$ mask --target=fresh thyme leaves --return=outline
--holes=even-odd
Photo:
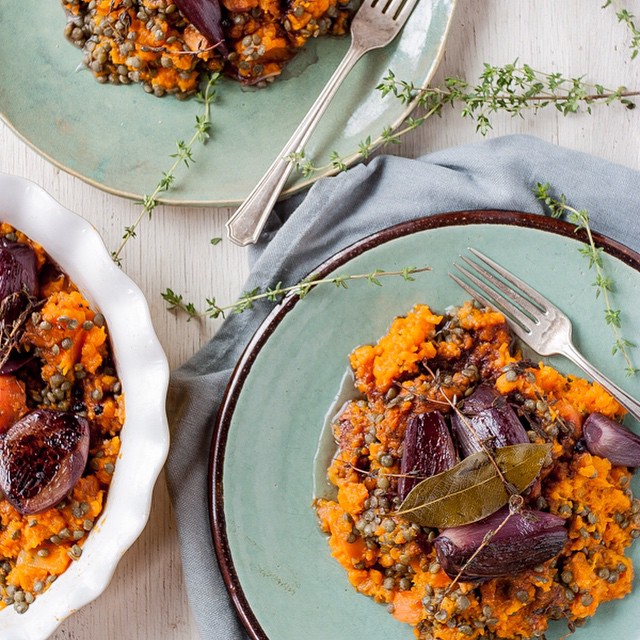
[[[631,35],[631,40],[629,47],[631,50],[631,59],[635,59],[640,51],[640,31],[636,26],[634,21],[635,16],[622,6],[615,0],[606,0],[602,7],[603,8],[613,6],[616,10],[616,16],[619,22],[625,24]]]
[[[331,154],[329,164],[317,167],[303,152],[289,156],[296,169],[306,177],[332,169],[342,171],[360,156],[367,158],[377,145],[385,146],[398,143],[403,136],[420,126],[431,116],[440,114],[446,106],[461,107],[461,116],[475,120],[477,132],[485,136],[492,128],[491,117],[499,112],[521,117],[527,112],[534,113],[551,105],[566,116],[583,110],[590,114],[592,106],[597,103],[607,104],[618,103],[628,108],[634,108],[635,104],[630,98],[640,95],[640,91],[629,91],[624,87],[609,89],[602,85],[586,83],[582,77],[566,77],[559,73],[546,73],[516,62],[502,66],[486,64],[476,84],[471,84],[461,77],[445,77],[442,86],[421,88],[410,82],[398,79],[391,69],[377,88],[383,97],[391,95],[405,104],[416,101],[422,112],[420,117],[408,117],[396,132],[387,126],[375,142],[370,137],[361,143],[359,150],[341,157],[336,151]]]
[[[196,98],[203,106],[203,113],[196,116],[193,136],[186,142],[180,139],[176,143],[176,151],[169,156],[175,160],[168,171],[164,173],[153,191],[150,195],[144,195],[142,200],[138,204],[142,205],[142,209],[133,224],[125,227],[121,242],[118,248],[112,252],[112,259],[120,266],[122,262],[121,254],[129,240],[137,236],[137,229],[145,217],[151,219],[153,212],[159,204],[158,199],[159,195],[169,190],[174,184],[176,177],[176,172],[180,165],[184,165],[187,170],[194,161],[193,148],[196,143],[205,144],[210,136],[211,116],[211,107],[216,95],[215,87],[220,77],[220,73],[214,73],[209,77],[203,90]]]
[[[604,315],[606,324],[611,327],[614,337],[614,343],[612,347],[612,355],[620,353],[625,361],[625,371],[628,376],[636,375],[640,370],[633,363],[629,351],[637,346],[623,336],[621,331],[622,319],[622,313],[620,309],[614,309],[612,303],[612,295],[615,291],[615,286],[610,276],[605,273],[605,269],[602,259],[602,249],[596,246],[592,233],[589,214],[585,208],[579,210],[568,204],[564,193],[558,197],[552,196],[550,183],[538,183],[534,191],[538,199],[544,202],[553,217],[559,218],[564,217],[578,229],[585,232],[587,240],[580,252],[589,260],[589,269],[595,269],[596,276],[593,284],[596,288],[596,298],[601,296],[604,304]]]
[[[382,286],[381,279],[387,277],[400,277],[406,281],[413,281],[416,274],[431,270],[431,267],[407,267],[400,270],[392,271],[376,270],[368,274],[340,275],[331,278],[305,279],[294,285],[284,287],[281,282],[264,290],[257,288],[243,293],[236,302],[228,305],[219,306],[215,298],[208,298],[206,302],[207,306],[203,311],[199,311],[193,303],[185,301],[182,295],[176,293],[168,287],[161,295],[168,304],[168,310],[185,313],[189,320],[193,318],[225,318],[227,313],[240,313],[253,308],[256,302],[265,299],[271,302],[280,302],[287,294],[294,294],[301,298],[305,297],[310,291],[320,285],[331,284],[341,288],[349,288],[349,282],[360,280],[366,280],[375,286]]]
[[[520,65],[516,62],[501,67],[485,64],[477,84],[471,85],[462,78],[450,77],[445,79],[443,88],[432,88],[418,89],[410,82],[398,81],[391,71],[378,88],[384,96],[390,93],[406,103],[417,99],[418,105],[426,109],[428,114],[437,113],[446,105],[462,104],[462,117],[468,117],[476,122],[476,130],[484,136],[492,128],[490,116],[498,112],[504,112],[514,116],[522,116],[527,111],[534,112],[551,105],[564,115],[576,113],[582,108],[589,112],[593,103],[600,102],[607,104],[618,102],[631,108],[635,105],[629,98],[640,94],[640,92],[628,92],[624,86],[613,90],[598,84],[589,84],[580,77],[568,78],[557,72],[547,73],[534,69],[526,64]]]

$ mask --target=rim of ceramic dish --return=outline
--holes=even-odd
[[[70,566],[24,615],[7,608],[0,613],[3,640],[34,640],[48,637],[70,615],[101,595],[107,587],[121,558],[142,532],[148,520],[154,486],[168,454],[169,436],[165,400],[169,379],[168,361],[153,328],[148,305],[142,291],[113,261],[98,231],[86,220],[62,205],[36,183],[21,177],[0,173],[0,219],[17,228],[43,247],[49,256],[58,263],[88,300],[105,315],[114,356],[127,400],[127,413],[121,433],[122,448],[104,509],[85,545],[81,559]],[[137,448],[144,456],[144,465],[140,465],[135,453]],[[73,242],[76,249],[70,254],[68,248]],[[134,478],[136,490],[129,486]],[[141,363],[130,368],[127,363]]]
[[[43,158],[66,173],[104,192],[132,200],[142,200],[143,195],[107,186],[70,168],[42,150],[15,127],[6,114],[0,111],[0,118],[16,136]],[[240,205],[243,200],[226,199],[218,200],[201,200],[173,199],[160,196],[157,199],[158,204],[185,207],[227,207]],[[422,86],[427,86],[433,77],[441,62],[456,8],[458,0],[450,0],[451,6],[445,29],[441,37],[436,55],[427,74],[422,82]],[[337,175],[342,169],[331,167],[311,177],[305,179],[282,191],[278,199],[284,200],[304,190],[321,178]],[[420,97],[416,97],[392,123],[389,128],[395,132],[418,105]],[[363,154],[359,151],[345,163],[345,167],[351,167],[364,159]],[[381,134],[372,142],[369,154],[380,147],[385,140]]]
[[[236,405],[247,377],[262,348],[283,319],[300,300],[299,296],[290,294],[267,316],[250,341],[233,371],[222,401],[213,433],[209,464],[209,511],[210,525],[219,566],[228,591],[240,620],[253,640],[270,640],[262,628],[245,595],[235,568],[226,531],[226,520],[224,510],[223,472],[225,448]],[[395,239],[416,233],[445,227],[478,224],[490,224],[526,227],[580,240],[586,239],[574,226],[562,220],[541,215],[514,211],[486,210],[464,211],[438,214],[399,224],[375,233],[355,243],[332,256],[311,272],[307,278],[322,278],[361,254]],[[640,255],[622,244],[601,234],[593,232],[594,241],[607,253],[640,272]]]

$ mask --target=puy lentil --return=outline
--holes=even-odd
[[[23,601],[21,602],[15,602],[14,604],[14,608],[15,610],[18,614],[22,614],[26,613],[29,607],[29,604]]]

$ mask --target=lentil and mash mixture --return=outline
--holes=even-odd
[[[99,82],[117,84],[141,83],[147,92],[160,96],[173,93],[179,98],[195,94],[203,73],[220,72],[243,83],[262,85],[275,79],[289,60],[312,38],[326,35],[341,36],[346,33],[352,12],[345,0],[221,0],[220,6],[226,53],[215,47],[182,14],[173,0],[61,0],[69,20],[64,33],[72,43],[83,50],[83,64],[91,70]]]
[[[398,317],[377,344],[358,347],[349,357],[360,398],[350,401],[332,423],[338,451],[328,471],[329,481],[338,488],[336,500],[316,499],[315,508],[333,556],[346,570],[350,583],[359,592],[383,603],[397,620],[411,625],[418,640],[523,639],[543,637],[549,620],[564,620],[572,631],[595,613],[601,603],[624,597],[632,588],[633,566],[625,551],[640,534],[640,503],[630,491],[631,469],[589,453],[583,442],[582,424],[593,411],[618,421],[626,412],[601,386],[559,372],[545,364],[524,360],[513,348],[508,326],[501,314],[468,302],[437,316],[426,305],[418,305],[405,317]],[[398,486],[405,433],[410,416],[434,410],[448,415],[453,409],[442,399],[442,392],[454,402],[471,395],[481,382],[490,385],[513,406],[532,443],[547,443],[551,448],[538,479],[523,494],[525,506],[563,519],[567,539],[559,555],[516,574],[469,582],[451,579],[438,560],[434,543],[441,532],[412,522],[395,513],[399,508]]]
[[[103,509],[120,447],[119,433],[124,421],[124,398],[113,362],[103,316],[95,311],[70,280],[35,242],[3,222],[0,226],[0,241],[4,250],[8,247],[17,256],[26,244],[35,256],[36,293],[25,310],[20,336],[13,344],[10,357],[3,365],[0,376],[0,456],[4,457],[21,446],[18,458],[11,463],[0,460],[3,478],[11,487],[8,494],[0,491],[0,609],[11,605],[21,614],[73,562],[80,558],[85,540]],[[61,447],[60,456],[56,450],[40,450],[32,467],[24,462],[42,433],[49,428],[43,440]],[[38,485],[47,481],[52,470],[59,475],[53,484],[62,483],[63,497],[48,493],[49,487]],[[16,265],[3,253],[3,287]],[[77,440],[84,438],[84,455],[74,436],[78,424],[86,429]],[[26,440],[14,435],[21,426],[30,431]],[[70,487],[69,473],[79,477]],[[64,452],[64,445],[72,446],[72,451]],[[13,482],[20,485],[12,495]]]

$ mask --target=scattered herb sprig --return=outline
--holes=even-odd
[[[177,170],[182,163],[187,169],[194,162],[193,149],[196,143],[205,144],[210,137],[211,117],[211,107],[216,95],[215,87],[220,77],[219,72],[210,75],[203,89],[195,98],[204,106],[201,114],[196,116],[193,136],[186,142],[180,139],[176,143],[176,151],[169,156],[175,160],[168,171],[163,173],[153,192],[149,195],[144,195],[142,200],[137,203],[141,205],[142,209],[133,224],[125,227],[121,242],[118,248],[112,252],[112,259],[120,266],[122,262],[121,254],[129,240],[136,237],[138,228],[145,216],[150,220],[154,211],[158,205],[158,196],[162,193],[168,191],[175,182]]]
[[[550,183],[537,183],[535,190],[536,197],[543,202],[553,217],[560,218],[564,217],[579,230],[583,231],[586,235],[587,240],[579,252],[589,260],[589,269],[594,269],[596,274],[595,280],[593,284],[596,288],[596,298],[603,297],[605,323],[611,327],[614,337],[614,343],[612,347],[612,354],[620,353],[625,361],[625,371],[628,376],[636,375],[640,370],[633,363],[629,351],[637,346],[622,335],[622,325],[621,310],[613,307],[612,298],[615,288],[613,280],[606,273],[602,258],[602,248],[596,246],[590,224],[590,217],[587,209],[578,209],[568,204],[564,193],[558,197],[552,196]]]
[[[279,281],[274,287],[269,287],[264,290],[257,288],[243,293],[236,302],[221,307],[214,298],[207,298],[206,302],[207,306],[203,311],[199,311],[193,303],[185,301],[182,295],[176,293],[168,287],[161,295],[168,304],[169,310],[183,313],[187,315],[189,320],[193,318],[225,318],[227,313],[240,313],[253,308],[255,303],[264,299],[273,302],[280,302],[287,294],[294,294],[303,299],[310,291],[320,285],[332,284],[337,287],[347,289],[350,281],[365,280],[376,286],[382,286],[381,279],[387,277],[400,277],[406,281],[415,281],[414,275],[431,270],[430,267],[407,267],[396,271],[387,271],[378,269],[370,273],[364,274],[339,275],[331,278],[305,279],[294,285],[284,286]]]
[[[635,17],[634,14],[630,13],[626,8],[621,6],[620,3],[615,0],[605,0],[605,2],[602,6],[602,8],[606,8],[610,6],[614,7],[616,11],[616,16],[619,22],[625,25],[631,34],[631,40],[628,47],[631,49],[631,59],[635,59],[640,52],[640,31],[636,26],[634,21]]]
[[[477,132],[485,136],[492,128],[492,116],[499,112],[521,117],[527,112],[535,113],[541,109],[552,106],[566,116],[581,111],[591,113],[592,104],[600,103],[608,105],[618,103],[628,108],[635,108],[635,103],[630,99],[640,95],[640,91],[630,91],[622,86],[615,89],[607,89],[604,85],[587,83],[582,77],[566,77],[558,72],[546,73],[516,62],[502,66],[486,64],[476,84],[471,84],[461,77],[446,77],[441,87],[420,88],[413,83],[398,79],[391,69],[377,88],[383,97],[391,95],[405,104],[416,102],[421,111],[421,115],[408,117],[399,129],[385,128],[375,142],[369,137],[359,145],[358,151],[342,156],[337,151],[332,153],[328,164],[317,166],[303,152],[291,154],[289,159],[303,176],[307,177],[330,170],[342,171],[359,157],[367,158],[378,145],[386,146],[399,143],[402,137],[420,126],[433,115],[440,115],[445,107],[461,108],[461,116],[475,121]]]
[[[26,291],[22,290],[8,295],[0,302],[0,369],[4,366],[10,357],[12,350],[18,346],[26,323],[36,309],[41,306],[42,302],[38,302],[35,298],[29,295]],[[19,313],[17,317],[13,317],[16,308],[20,308],[20,306],[24,306],[23,310]]]

